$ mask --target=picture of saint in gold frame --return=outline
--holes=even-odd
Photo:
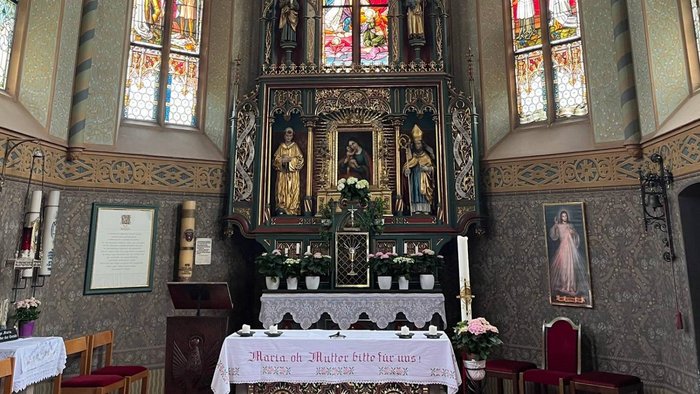
[[[590,269],[584,207],[583,202],[544,204],[545,233],[548,263],[550,304],[557,305],[592,308],[592,295]]]
[[[375,184],[374,179],[375,168],[374,167],[374,147],[373,132],[369,130],[358,131],[354,130],[344,131],[338,131],[336,149],[337,167],[336,184],[339,179],[353,177],[367,180],[371,185]]]

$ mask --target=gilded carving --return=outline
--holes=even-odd
[[[301,90],[275,90],[271,92],[273,97],[272,107],[269,113],[271,117],[275,114],[281,114],[287,122],[291,119],[292,114],[303,114],[302,101],[301,96],[302,98]]]
[[[392,46],[391,44],[391,63],[396,65],[399,61],[399,28],[400,8],[397,0],[391,0],[389,4],[390,17],[392,20],[390,32]]]
[[[451,99],[448,109],[451,119],[451,129],[455,177],[455,194],[457,200],[474,200],[476,195],[475,190],[475,184],[473,140],[470,105],[463,93],[456,90],[450,82],[448,85]]]
[[[336,113],[355,113],[359,110],[363,110],[370,111],[374,113],[387,114],[391,112],[390,99],[390,88],[371,88],[369,89],[320,89],[316,90],[315,100],[316,106],[316,115]]]
[[[320,66],[310,62],[298,65],[294,64],[269,64],[269,58],[266,54],[267,63],[263,63],[261,67],[261,71],[263,75],[313,75],[313,76],[334,74],[334,75],[353,74],[405,73],[432,73],[444,71],[444,60],[425,62],[412,62],[407,64],[403,62],[392,63],[391,65],[359,65],[355,64],[350,67],[334,67]]]
[[[238,111],[236,125],[236,141],[235,176],[233,177],[234,187],[233,201],[251,201],[253,189],[253,164],[255,157],[255,144],[258,114],[258,87],[244,98],[238,105]]]
[[[431,88],[406,88],[406,102],[402,113],[415,112],[421,117],[426,111],[430,111],[434,113],[438,112],[436,107],[434,90]]]

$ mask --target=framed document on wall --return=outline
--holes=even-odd
[[[95,294],[141,292],[150,292],[153,287],[153,278],[157,232],[157,206],[138,206],[93,204],[89,246],[84,289],[84,295]]]

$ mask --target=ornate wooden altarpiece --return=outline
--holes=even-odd
[[[296,1],[297,23],[290,39],[287,0],[263,0],[262,8],[260,62],[262,66],[256,88],[235,103],[230,146],[228,225],[238,227],[244,236],[256,239],[267,249],[288,249],[290,256],[309,250],[332,254],[335,264],[329,286],[335,288],[369,289],[376,286],[369,273],[366,255],[377,251],[402,253],[427,248],[439,251],[452,238],[480,226],[481,218],[478,173],[477,117],[473,100],[456,88],[450,72],[446,0],[423,0],[424,34],[410,34],[407,22],[409,5],[405,0],[386,0],[388,58],[382,63],[351,62],[340,65],[327,65],[324,57],[323,0]],[[356,223],[364,208],[341,200],[338,179],[355,174],[349,169],[346,155],[364,163],[362,176],[370,182],[371,199],[380,198],[386,202],[381,233]],[[433,166],[427,184],[414,181],[419,175],[406,176],[407,150],[417,157],[417,138],[430,160],[426,164]],[[287,163],[275,163],[275,154],[285,140],[288,127],[295,131],[291,138],[297,148],[291,149],[302,159]],[[427,189],[432,189],[428,203],[417,205],[412,201],[416,192],[425,198]],[[279,178],[282,172],[293,174],[280,183]]]

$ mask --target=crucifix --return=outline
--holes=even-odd
[[[461,286],[459,295],[455,297],[461,300],[461,314],[462,320],[467,320],[471,319],[471,307],[472,301],[475,297],[472,292],[470,284],[466,278],[463,278],[463,285]]]

